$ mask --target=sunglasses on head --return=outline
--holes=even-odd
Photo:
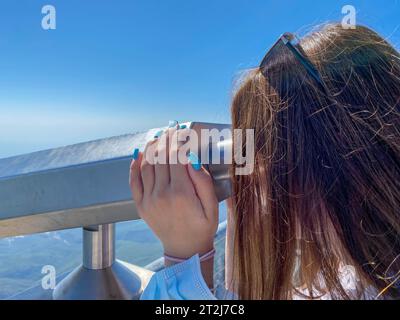
[[[300,63],[306,70],[309,75],[315,80],[321,90],[325,93],[327,93],[326,87],[323,81],[321,76],[317,70],[307,57],[303,54],[299,48],[299,42],[297,38],[293,34],[289,33],[284,33],[275,43],[269,50],[266,54],[261,62],[259,67],[263,75],[267,78],[267,72],[268,64],[271,60],[271,59],[275,54],[279,54],[280,50],[284,47],[288,48],[292,52],[296,58]]]

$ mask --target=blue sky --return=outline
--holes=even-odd
[[[340,21],[343,16],[340,9],[346,4],[354,5],[357,10],[357,22],[371,26],[398,47],[400,43],[400,0],[370,1],[312,1],[202,0],[129,0],[45,0],[0,0],[0,158],[18,154],[166,125],[169,119],[229,122],[229,102],[234,81],[240,71],[257,65],[270,45],[285,31],[305,31],[314,25],[330,20]],[[41,7],[47,4],[54,5],[57,11],[57,29],[46,31],[41,28]]]

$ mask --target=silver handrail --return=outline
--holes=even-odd
[[[133,204],[128,186],[128,172],[133,146],[143,147],[148,139],[158,129],[154,129],[144,133],[131,134],[78,144],[4,159],[0,159],[0,237],[14,236],[86,226],[104,224],[137,219],[138,215]]]
[[[16,236],[85,226],[98,225],[138,219],[138,215],[133,204],[128,184],[128,174],[133,148],[143,149],[147,141],[152,138],[156,132],[163,128],[156,128],[143,133],[130,134],[77,144],[8,158],[0,159],[0,237]],[[216,175],[215,180],[216,191],[221,201],[226,196],[226,175]],[[205,128],[215,128],[220,129],[229,128],[229,125],[191,122],[187,124],[197,130]]]

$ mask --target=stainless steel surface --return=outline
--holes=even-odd
[[[127,200],[80,208],[57,211],[18,217],[12,218],[13,217],[2,219],[0,216],[0,238],[5,237],[23,235],[57,230],[80,227],[87,225],[94,225],[98,223],[112,223],[116,220],[121,221],[133,220],[138,219],[138,216],[132,200]]]
[[[10,297],[6,300],[52,300],[53,298],[60,299],[66,299],[70,297],[74,299],[88,299],[89,296],[99,299],[108,299],[116,297],[121,297],[121,292],[131,292],[120,299],[136,299],[140,296],[136,294],[142,292],[153,274],[153,272],[123,261],[117,260],[116,262],[117,266],[112,268],[105,269],[95,274],[89,274],[90,280],[86,280],[73,290],[82,290],[82,294],[78,292],[73,293],[70,286],[69,289],[65,282],[62,287],[56,287],[56,289],[44,289],[41,285],[37,285],[24,291]],[[71,273],[65,273],[56,278],[57,282],[61,284],[64,279],[71,277],[67,282],[74,283],[81,277],[86,275],[86,271],[81,266],[74,270],[75,274],[79,274],[75,278],[71,276]],[[93,295],[93,291],[89,289],[93,288],[92,283],[100,279],[111,279],[111,285],[101,281],[101,292],[105,293],[101,297],[99,294]],[[138,291],[138,284],[137,277],[140,277],[140,288]],[[85,284],[89,286],[87,289],[78,287]],[[121,277],[119,270],[124,270]],[[115,287],[119,288],[115,294]],[[127,284],[120,282],[128,281]],[[110,287],[112,291],[108,291]],[[53,297],[54,290],[56,291]],[[128,275],[126,271],[130,272]]]
[[[151,277],[153,273],[140,267],[134,266],[124,262],[117,260],[109,267],[104,269],[94,270],[88,269],[81,265],[73,271],[57,285],[53,292],[53,299],[58,300],[127,300],[138,299]]]
[[[83,228],[83,264],[73,271],[57,285],[53,293],[53,298],[58,300],[62,299],[73,300],[123,299],[137,299],[141,294],[144,282],[148,281],[148,274],[141,270],[139,273],[133,272],[121,262],[115,260],[115,224],[108,224],[93,226],[88,226]]]
[[[83,226],[103,224],[136,219],[138,216],[132,201],[128,183],[128,175],[132,152],[134,147],[142,148],[158,129],[154,129],[147,132],[110,138],[49,150],[4,159],[0,159],[0,237],[14,236]]]
[[[210,151],[219,153],[222,160],[221,163],[217,164],[210,163],[208,166],[208,169],[214,181],[214,187],[219,201],[225,200],[232,195],[232,187],[230,173],[231,163],[227,163],[224,161],[227,150],[232,150],[232,140],[228,140],[216,143],[210,146]]]
[[[115,259],[115,224],[109,224],[87,227],[83,227],[83,266],[88,269],[98,270],[99,269],[103,269],[109,267],[114,263]]]
[[[0,159],[0,237],[14,236],[86,226],[105,224],[123,221],[139,219],[132,200],[128,184],[128,175],[132,152],[135,147],[143,150],[146,142],[153,138],[154,134],[162,128],[156,128],[144,133],[131,134],[83,143],[4,159]],[[228,165],[218,170],[218,165],[210,165],[210,171],[214,176],[215,187],[219,201],[226,198],[230,191],[230,184],[226,174]],[[192,122],[187,124],[199,132],[203,129],[229,129],[230,125]],[[209,144],[207,140],[200,143]]]

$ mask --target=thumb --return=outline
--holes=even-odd
[[[218,210],[216,210],[218,203],[213,184],[212,178],[210,174],[201,164],[197,155],[192,152],[188,156],[189,163],[188,168],[189,175],[191,179],[198,197],[205,211],[207,218],[211,219],[215,218],[214,216]]]

